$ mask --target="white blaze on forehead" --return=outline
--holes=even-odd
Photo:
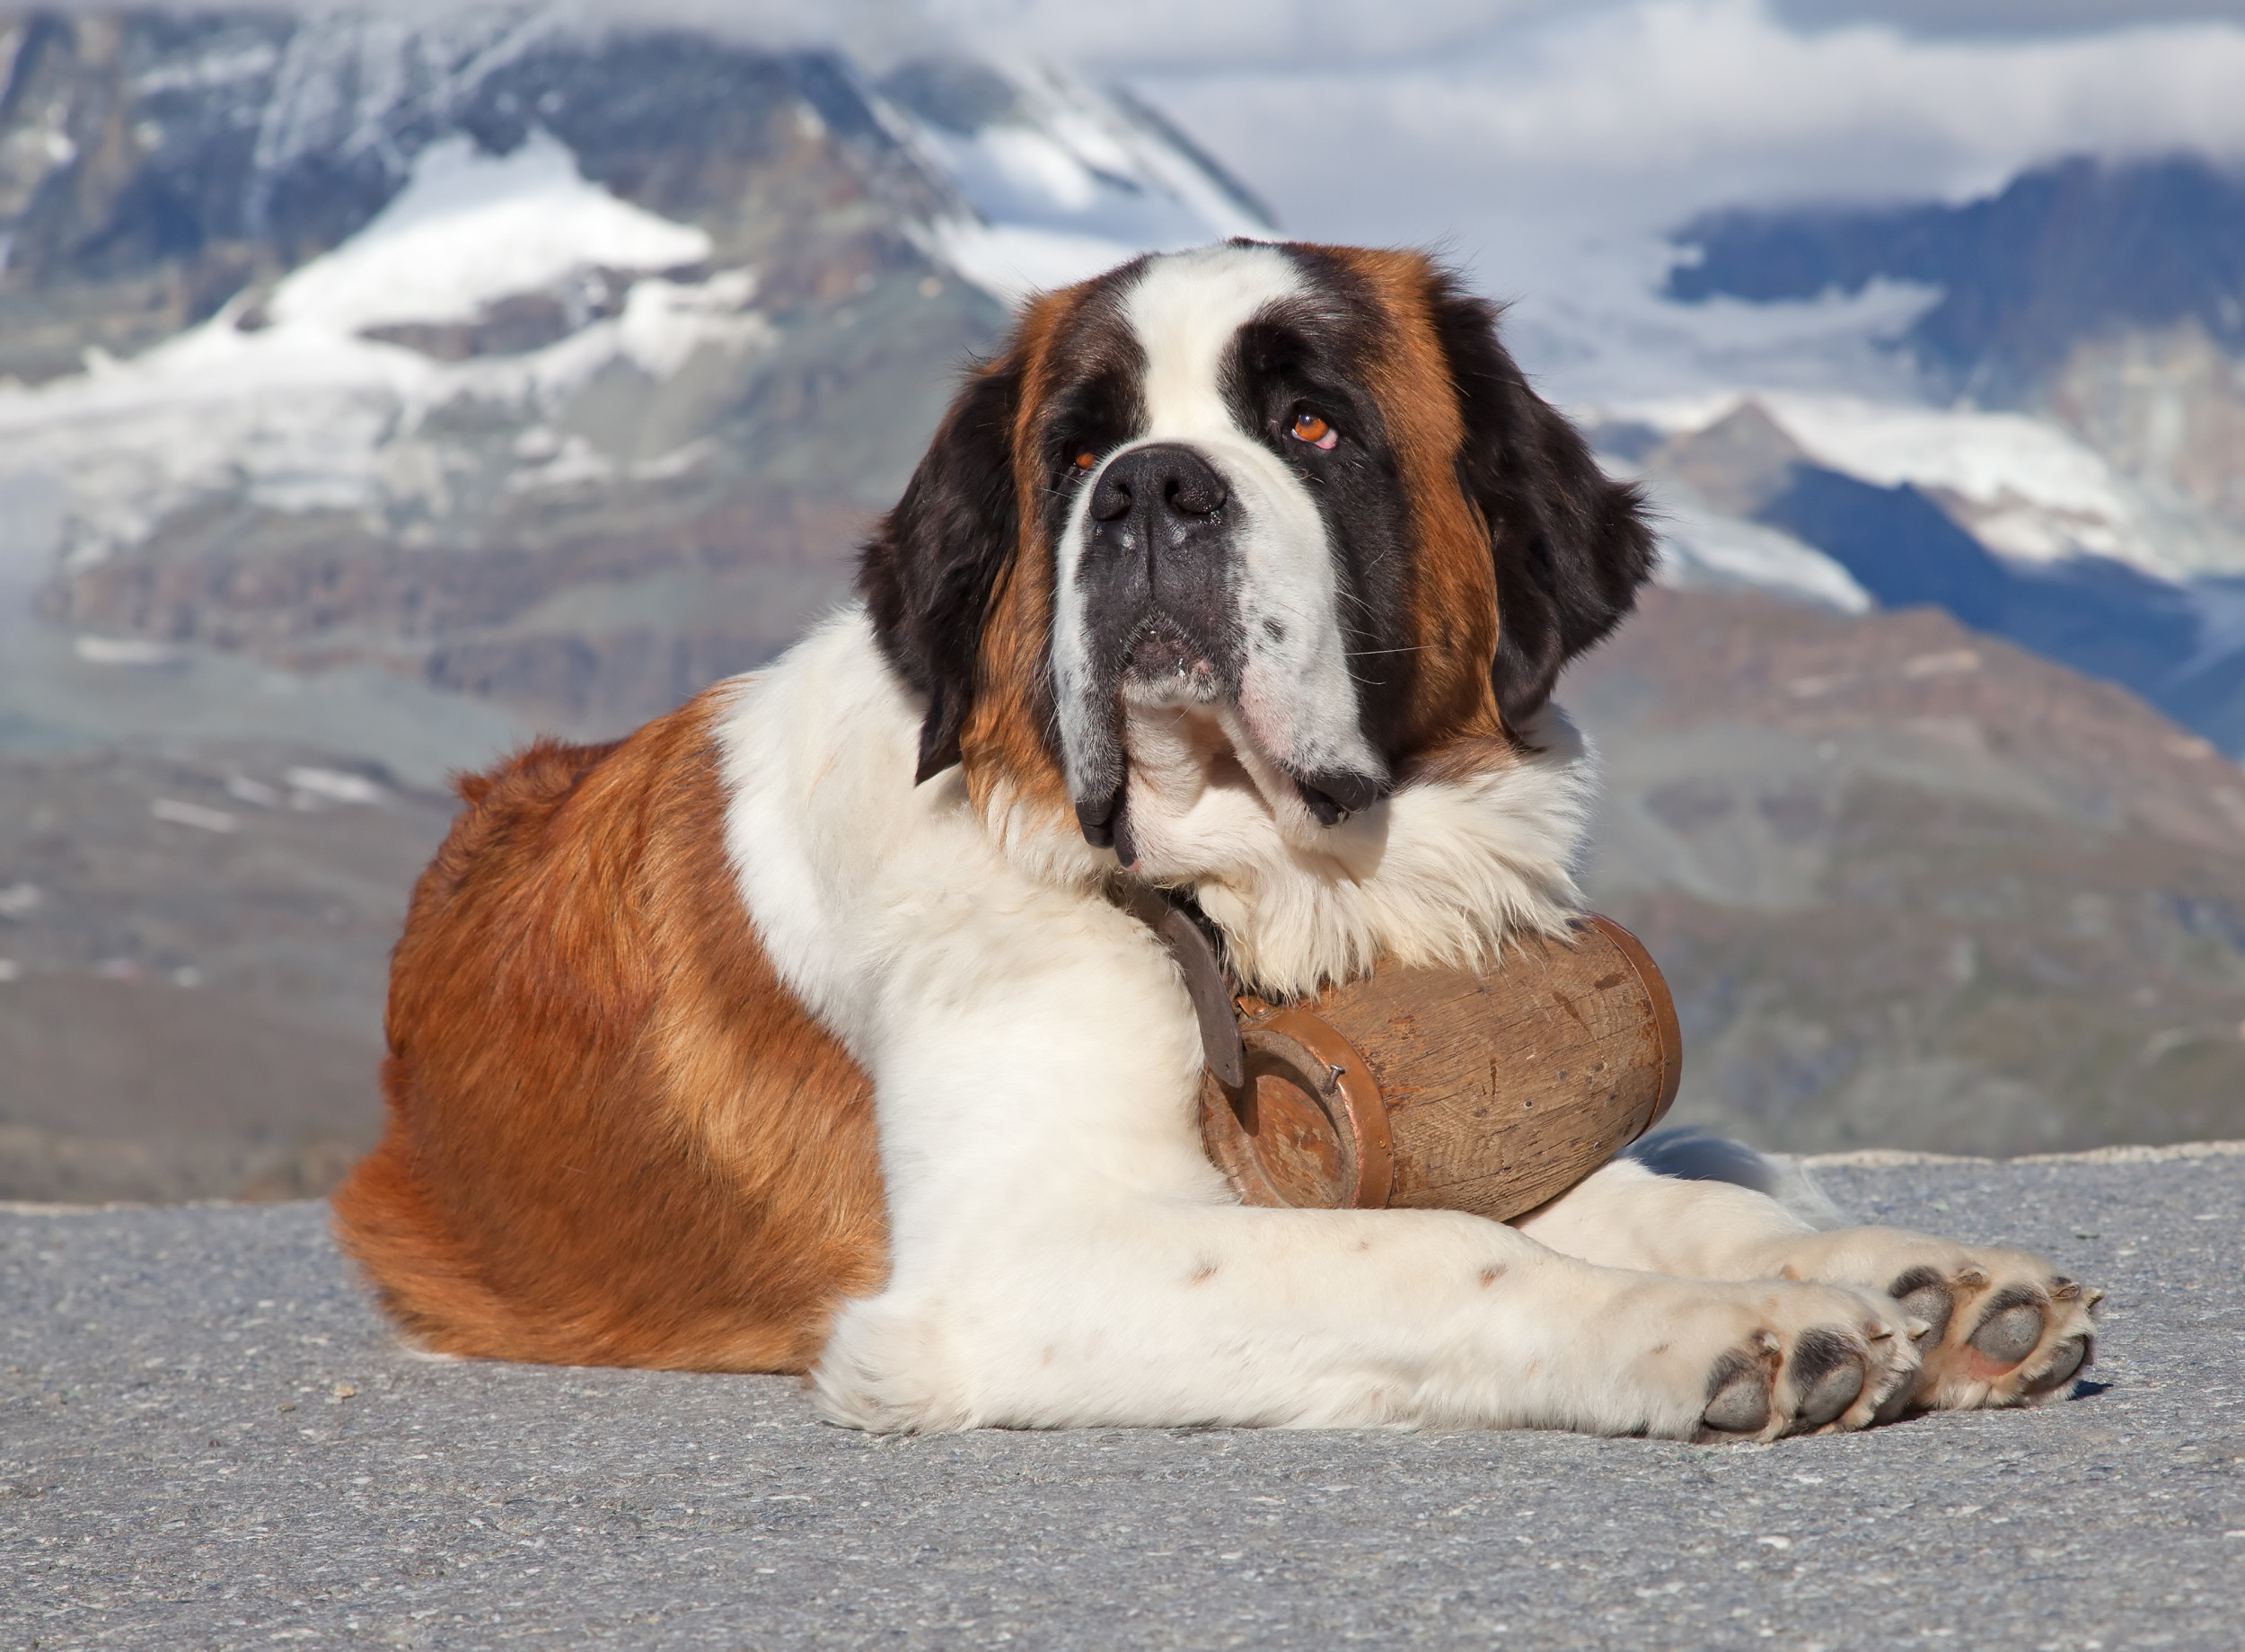
[[[1269,246],[1227,246],[1152,260],[1125,303],[1125,316],[1147,359],[1142,392],[1148,417],[1143,436],[1159,440],[1213,435],[1241,435],[1222,392],[1221,366],[1241,328],[1274,303],[1307,294],[1307,286],[1293,261]]]

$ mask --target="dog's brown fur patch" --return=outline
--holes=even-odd
[[[876,1289],[886,1270],[886,1235],[869,1082],[778,979],[742,905],[727,854],[713,722],[726,703],[722,688],[609,747],[540,743],[461,788],[468,805],[418,887],[394,962],[383,1072],[388,1131],[334,1199],[338,1234],[396,1318],[433,1350],[525,1360],[719,1370],[801,1370],[814,1360],[840,1299]]]
[[[1365,283],[1376,298],[1386,344],[1368,363],[1364,378],[1388,430],[1409,502],[1413,540],[1412,614],[1416,651],[1410,703],[1396,743],[1406,767],[1437,744],[1467,741],[1488,756],[1499,749],[1482,745],[1503,732],[1490,678],[1500,620],[1488,528],[1460,488],[1455,468],[1466,435],[1448,363],[1431,321],[1431,304],[1438,271],[1430,259],[1417,252],[1334,247],[1319,249]]]
[[[993,593],[983,631],[973,707],[961,737],[962,767],[971,800],[984,811],[1002,786],[1008,806],[1025,807],[1059,829],[1072,830],[1073,813],[1062,771],[1045,737],[1054,565],[1045,525],[1043,470],[1037,451],[1044,434],[1039,418],[1058,370],[1056,356],[1070,332],[1087,288],[1079,286],[1042,295],[1030,304],[1017,330],[1009,358],[1019,366],[1022,389],[1011,440],[1020,540]]]

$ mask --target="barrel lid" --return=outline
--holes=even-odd
[[[1660,969],[1638,938],[1619,923],[1602,914],[1585,914],[1578,923],[1595,929],[1612,942],[1633,968],[1651,1006],[1662,1067],[1656,1103],[1638,1134],[1642,1136],[1660,1121],[1669,1110],[1678,1093],[1682,1074],[1682,1038],[1672,994]]]

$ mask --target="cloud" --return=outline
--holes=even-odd
[[[1683,315],[1651,297],[1670,256],[1661,232],[1710,206],[1966,197],[1994,189],[2020,168],[2071,153],[2128,155],[2186,149],[2245,158],[2245,26],[2219,21],[2113,28],[2093,36],[1924,37],[1883,22],[1798,27],[1759,0],[1635,0],[1631,4],[1521,8],[1476,36],[1457,6],[1421,9],[1416,25],[1442,48],[1238,67],[1211,51],[1197,66],[1147,68],[1133,81],[1272,205],[1288,232],[1314,239],[1440,246],[1488,290],[1523,300],[1514,328],[1560,389],[1586,395],[1636,373],[1679,388],[1714,367],[1707,351],[1736,353],[1708,332],[1720,317]],[[1842,326],[1800,358],[1804,374],[1829,370],[1832,348],[1861,348],[1862,329]],[[1786,324],[1813,334],[1816,316]]]
[[[1375,224],[1392,233],[1412,214],[1463,224],[1485,208],[1528,208],[1608,220],[1674,221],[1708,205],[1740,200],[1959,197],[1993,189],[2022,166],[2070,153],[2130,154],[2183,149],[2245,158],[2245,26],[2209,22],[2111,31],[2093,38],[1930,40],[1869,23],[1809,33],[1789,27],[1755,0],[1650,0],[1517,28],[1497,49],[1386,66],[1334,64],[1292,71],[1168,71],[1147,79],[1160,99],[1306,233]]]
[[[1876,22],[1923,35],[1995,37],[2043,34],[2082,34],[2106,32],[2117,26],[2210,21],[2245,22],[2245,0],[2126,0],[2126,15],[2117,19],[2114,0],[1775,0],[1779,14],[1788,22],[1810,27]]]
[[[1032,54],[1095,71],[1330,70],[1437,60],[1456,51],[1483,48],[1525,26],[1616,8],[1627,0],[1407,0],[1372,5],[1355,0],[1147,0],[1093,5],[1076,0],[928,0],[928,14],[982,50]]]

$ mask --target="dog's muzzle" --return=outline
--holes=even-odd
[[[1217,469],[1192,447],[1162,442],[1131,449],[1111,459],[1093,485],[1076,572],[1090,672],[1085,691],[1108,724],[1102,747],[1083,771],[1077,813],[1087,840],[1098,847],[1114,846],[1114,829],[1127,777],[1120,727],[1124,700],[1141,705],[1206,705],[1238,697],[1243,657],[1236,589],[1237,572],[1233,540],[1241,517],[1241,505]]]
[[[1153,443],[1116,454],[1091,485],[1076,569],[1088,671],[1083,689],[1100,731],[1078,768],[1077,816],[1087,842],[1131,857],[1128,827],[1122,817],[1128,768],[1122,727],[1125,707],[1205,706],[1240,700],[1248,646],[1241,622],[1239,536],[1250,527],[1246,505],[1211,460],[1184,443]],[[1281,760],[1315,820],[1330,827],[1377,802],[1386,787],[1381,778],[1344,771],[1298,773]]]
[[[1096,481],[1087,514],[1086,541],[1078,571],[1095,658],[1105,688],[1127,686],[1154,695],[1195,690],[1195,699],[1237,691],[1240,655],[1232,541],[1240,510],[1223,478],[1210,462],[1189,446],[1167,442],[1133,449],[1111,460]]]

